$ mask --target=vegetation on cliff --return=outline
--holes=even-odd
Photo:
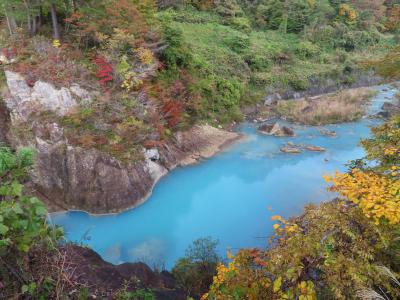
[[[199,122],[226,123],[241,119],[240,107],[258,101],[269,92],[291,89],[298,91],[333,80],[336,85],[350,84],[357,80],[360,61],[373,61],[394,45],[399,24],[400,9],[396,1],[225,0],[159,1],[158,8],[154,1],[118,0],[84,1],[4,1],[0,2],[3,31],[0,40],[3,47],[1,59],[4,67],[24,75],[29,86],[40,80],[50,82],[58,87],[79,83],[82,87],[99,92],[92,99],[62,117],[49,112],[33,114],[24,126],[26,133],[35,121],[61,124],[70,144],[86,149],[95,148],[125,161],[142,160],[142,147],[163,147],[175,131]],[[275,232],[269,249],[241,249],[235,255],[229,253],[230,262],[225,266],[213,253],[214,242],[198,244],[207,250],[205,258],[192,249],[172,270],[180,286],[189,295],[198,297],[212,284],[204,299],[309,299],[400,298],[399,273],[400,158],[400,118],[396,118],[373,130],[373,137],[362,142],[367,154],[365,159],[353,162],[347,173],[328,178],[332,183],[331,189],[341,196],[334,201],[317,206],[308,206],[302,216],[288,220],[275,216]],[[66,273],[66,252],[60,251],[61,231],[47,225],[45,208],[39,200],[25,195],[22,187],[32,160],[32,153],[25,149],[16,152],[0,147],[0,297],[41,298],[88,298],[87,284],[76,280],[70,268]],[[128,283],[103,293],[110,297],[125,299],[151,299],[153,293],[143,289],[143,284]],[[386,76],[398,76],[399,47],[372,66]]]
[[[210,1],[206,0],[186,1],[175,0],[169,1],[104,0],[98,1],[28,1],[15,0],[1,2],[2,33],[1,37],[3,65],[25,76],[28,85],[32,86],[39,80],[50,82],[59,87],[78,83],[82,87],[99,92],[88,102],[83,103],[63,118],[50,114],[31,117],[24,126],[28,128],[35,119],[61,123],[70,144],[86,148],[95,148],[125,161],[142,160],[142,147],[162,147],[174,131],[204,121],[215,124],[226,123],[242,119],[241,106],[262,100],[268,93],[288,90],[301,91],[316,87],[349,85],[360,79],[360,60],[376,58],[393,46],[398,26],[397,5],[391,2],[373,1],[367,5],[362,1],[284,1],[266,0],[252,1],[238,0]]]

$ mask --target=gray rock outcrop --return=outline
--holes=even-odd
[[[380,115],[385,118],[390,118],[393,116],[400,114],[400,105],[395,103],[389,102],[385,102],[382,106],[382,111]]]
[[[85,149],[69,144],[63,129],[59,124],[43,120],[34,120],[30,125],[29,134],[23,137],[10,135],[10,141],[13,147],[30,146],[36,150],[35,164],[32,173],[32,181],[34,189],[47,204],[50,211],[69,210],[83,210],[96,214],[113,213],[138,206],[146,200],[158,180],[170,170],[178,166],[194,163],[200,159],[209,157],[216,153],[225,145],[239,138],[239,134],[225,131],[207,125],[195,126],[189,130],[177,133],[170,143],[159,149],[155,148],[144,150],[143,160],[132,162],[122,162],[108,154],[95,149]],[[83,101],[90,101],[91,93],[75,85],[69,88],[56,89],[52,85],[38,81],[33,87],[29,87],[20,75],[12,72],[6,71],[9,92],[5,97],[5,104],[11,116],[10,127],[16,127],[24,123],[32,112],[43,111],[52,111],[60,115],[68,114],[69,110],[73,108]]]
[[[66,115],[71,109],[76,108],[79,103],[90,101],[92,96],[89,92],[81,88],[77,84],[73,85],[69,88],[65,88],[57,89],[51,84],[41,81],[37,81],[31,88],[27,83],[24,77],[17,73],[10,71],[5,71],[8,89],[10,94],[5,100],[8,108],[10,111],[13,119],[26,120],[31,113],[39,111],[51,111],[61,116]]]
[[[258,131],[263,134],[276,136],[279,137],[291,137],[295,136],[295,134],[294,130],[286,126],[280,126],[278,122],[273,124],[264,124],[258,127]]]

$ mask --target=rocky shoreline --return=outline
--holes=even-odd
[[[75,107],[89,102],[95,92],[85,90],[75,83],[68,88],[57,88],[49,83],[38,81],[32,86],[28,85],[22,75],[9,71],[5,71],[8,90],[3,94],[4,102],[0,111],[3,120],[0,124],[0,140],[5,138],[14,148],[29,146],[37,151],[30,190],[38,195],[47,205],[50,212],[63,212],[71,210],[83,211],[96,215],[117,213],[140,206],[149,198],[156,183],[169,172],[177,167],[190,165],[211,157],[234,142],[244,137],[240,134],[206,125],[196,125],[187,130],[175,132],[166,143],[142,150],[144,159],[132,162],[122,162],[111,155],[92,148],[86,149],[70,144],[60,124],[44,120],[37,120],[30,124],[24,134],[16,133],[15,128],[26,122],[30,114],[49,111],[61,116],[65,115]],[[295,135],[289,128],[277,128],[277,125],[259,129],[262,133],[280,136]]]
[[[29,86],[21,75],[10,71],[5,71],[8,91],[3,92],[4,103],[0,112],[8,117],[1,119],[9,121],[0,123],[0,138],[4,139],[15,148],[30,147],[36,150],[35,164],[32,173],[32,181],[29,188],[45,202],[50,212],[74,210],[85,211],[92,214],[105,214],[118,213],[141,205],[148,199],[156,183],[170,171],[179,166],[185,166],[213,156],[227,146],[240,139],[242,135],[206,125],[196,125],[187,130],[176,132],[167,142],[152,148],[143,149],[143,159],[131,162],[123,162],[111,155],[93,148],[87,149],[72,145],[67,138],[63,128],[59,123],[40,118],[40,120],[28,121],[31,114],[49,111],[63,117],[72,109],[89,101],[93,92],[87,91],[75,84],[68,88],[59,89],[48,83],[37,81],[33,86]],[[26,127],[22,134],[19,129]]]
[[[64,213],[68,211],[82,211],[94,215],[102,215],[117,214],[127,210],[136,208],[146,202],[151,195],[155,186],[163,177],[176,168],[183,167],[198,163],[203,160],[210,158],[222,151],[234,143],[244,139],[244,135],[220,129],[207,125],[196,125],[189,130],[177,133],[178,139],[175,136],[175,143],[167,146],[168,150],[164,149],[159,151],[155,149],[151,149],[157,158],[151,157],[146,158],[143,169],[148,171],[152,179],[147,191],[145,189],[142,197],[130,200],[128,199],[122,207],[113,209],[112,211],[102,211],[94,209],[80,209],[79,207],[67,208],[59,206],[42,194],[41,199],[45,202],[50,213]],[[133,167],[141,170],[142,166],[140,163]],[[182,140],[179,144],[176,140]],[[145,176],[142,180],[148,180]]]

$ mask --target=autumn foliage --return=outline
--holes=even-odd
[[[96,55],[95,59],[94,57],[94,62],[98,68],[98,71],[96,72],[96,76],[99,80],[100,86],[105,87],[108,82],[112,82],[113,80],[113,68],[111,64],[107,62],[105,58],[100,55]]]
[[[179,121],[181,113],[181,107],[179,103],[175,101],[171,100],[167,102],[163,105],[163,107],[162,112],[164,117],[167,121],[168,126],[171,127],[175,126]]]
[[[286,220],[280,216],[272,216],[274,230],[269,249],[242,249],[235,255],[228,253],[229,263],[219,265],[210,290],[202,299],[214,300],[225,299],[328,299],[352,299],[359,295],[362,299],[366,295],[385,296],[389,299],[398,299],[400,295],[399,286],[390,284],[400,270],[399,263],[400,259],[398,235],[400,219],[400,118],[396,117],[391,121],[372,129],[372,137],[361,142],[367,153],[365,160],[356,162],[357,167],[346,173],[338,173],[334,176],[327,176],[326,180],[332,183],[331,190],[339,194],[340,198],[317,206],[309,205],[302,216]]]
[[[333,183],[331,190],[339,193],[361,208],[366,217],[373,219],[377,224],[381,221],[387,221],[391,224],[400,224],[400,181],[397,176],[397,166],[392,166],[392,175],[386,176],[379,175],[372,172],[364,172],[358,169],[354,169],[349,173],[342,174],[337,173],[335,177],[326,177],[327,181]]]

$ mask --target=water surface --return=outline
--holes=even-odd
[[[183,255],[186,248],[196,238],[210,236],[219,240],[219,252],[223,256],[228,248],[236,249],[243,247],[266,247],[268,235],[272,233],[272,225],[271,216],[277,214],[287,217],[301,213],[305,204],[330,200],[334,196],[326,191],[327,186],[321,176],[338,170],[344,171],[348,161],[363,157],[364,153],[358,144],[360,138],[368,137],[371,126],[379,123],[376,119],[365,118],[357,122],[319,127],[303,126],[294,126],[297,136],[293,138],[280,138],[261,135],[256,132],[256,126],[252,124],[243,124],[237,129],[247,136],[247,140],[236,144],[210,159],[199,164],[175,170],[162,179],[156,186],[152,195],[144,205],[117,215],[93,216],[83,212],[72,212],[51,215],[51,220],[56,224],[63,226],[68,240],[88,245],[101,255],[105,260],[116,264],[124,262],[144,261],[153,266],[171,268],[177,259]],[[279,149],[289,141],[299,144],[308,144],[320,146],[327,149],[325,153],[306,152],[296,155],[280,153]],[[369,109],[369,113],[373,114],[379,111],[384,101],[394,97],[397,90],[382,86],[376,88],[378,93]],[[333,130],[337,132],[337,137],[321,136],[319,129]]]

